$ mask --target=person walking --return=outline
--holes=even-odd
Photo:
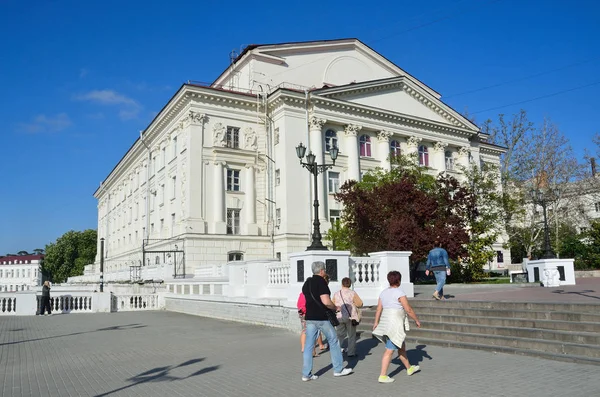
[[[335,329],[328,319],[328,314],[325,310],[337,311],[338,308],[332,302],[330,297],[331,293],[327,284],[324,278],[326,268],[324,263],[320,261],[312,262],[311,268],[313,275],[306,280],[302,288],[302,291],[306,299],[306,312],[305,316],[306,324],[306,344],[303,353],[302,381],[308,381],[315,380],[319,377],[313,374],[313,357],[312,353],[319,332],[323,332],[327,339],[329,346],[329,350],[333,369],[335,377],[346,376],[354,371],[350,368],[344,368],[343,358]]]
[[[300,320],[302,328],[300,337],[301,347],[301,352],[304,352],[306,341],[306,321],[305,317],[306,313],[306,299],[302,291],[299,295],[297,302],[297,307]],[[320,332],[318,337],[317,342],[322,353],[327,347],[322,340]],[[320,355],[316,351],[316,346],[313,351],[313,357],[317,357]]]
[[[397,271],[390,271],[387,276],[390,287],[380,293],[373,328],[373,335],[382,342],[385,343],[385,351],[382,358],[380,375],[378,379],[378,383],[390,383],[395,381],[386,374],[393,355],[394,351],[398,350],[400,360],[407,370],[407,375],[410,376],[419,371],[420,367],[417,365],[411,365],[407,357],[405,341],[408,322],[407,315],[415,321],[416,325],[420,328],[421,324],[413,309],[408,302],[406,295],[400,287],[401,281],[401,274]]]
[[[47,311],[48,315],[51,315],[50,294],[50,286],[48,281],[46,280],[43,284],[42,290],[41,305],[41,310],[40,314],[43,315]]]
[[[433,297],[437,300],[445,300],[443,292],[443,288],[446,282],[446,277],[451,275],[449,259],[447,252],[439,241],[436,241],[433,248],[428,255],[425,274],[429,276],[430,271],[433,271],[437,284],[436,289],[433,294]]]
[[[340,325],[336,327],[337,335],[341,345],[346,337],[348,338],[347,347],[347,353],[348,357],[356,357],[356,328],[360,321],[360,317],[359,308],[363,306],[363,302],[357,293],[350,289],[351,283],[351,279],[346,277],[341,280],[342,287],[341,290],[335,293],[333,297],[333,302],[337,307],[341,307],[340,311],[337,315]]]

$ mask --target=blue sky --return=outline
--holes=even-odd
[[[212,82],[228,64],[228,54],[248,44],[356,37],[442,94],[448,104],[461,112],[467,109],[481,122],[500,113],[511,114],[524,107],[535,122],[548,116],[556,123],[582,158],[585,148],[593,149],[592,136],[600,131],[598,119],[600,79],[600,26],[597,22],[600,6],[593,1],[446,0],[396,1],[384,5],[356,0],[287,2],[207,1],[42,1],[0,0],[0,127],[2,155],[0,162],[0,255],[43,247],[67,231],[97,227],[97,210],[93,192],[138,136],[183,82],[190,80]],[[584,86],[588,87],[513,106],[504,106]],[[497,87],[461,95],[455,95],[504,82]],[[510,81],[536,75],[518,82]]]

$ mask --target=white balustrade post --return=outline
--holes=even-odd
[[[401,287],[408,297],[414,297],[414,285],[410,281],[410,264],[409,259],[412,252],[410,251],[383,251],[381,252],[369,253],[369,256],[380,261],[380,288],[382,290],[390,286],[387,280],[387,274],[391,271],[400,271],[402,278],[401,283]]]

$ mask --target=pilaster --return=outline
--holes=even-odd
[[[358,149],[358,139],[357,137],[358,133],[362,128],[362,126],[354,125],[347,125],[345,128],[345,141],[346,150],[348,158],[348,179],[353,180],[360,181],[360,161]]]

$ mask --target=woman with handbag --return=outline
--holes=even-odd
[[[356,328],[360,322],[360,312],[358,308],[363,307],[363,302],[356,292],[350,289],[351,283],[350,278],[346,277],[341,280],[342,289],[334,294],[333,299],[333,303],[342,309],[337,314],[340,325],[336,327],[337,335],[341,346],[343,341],[347,335],[348,340],[347,345],[347,353],[348,357],[356,357]]]

